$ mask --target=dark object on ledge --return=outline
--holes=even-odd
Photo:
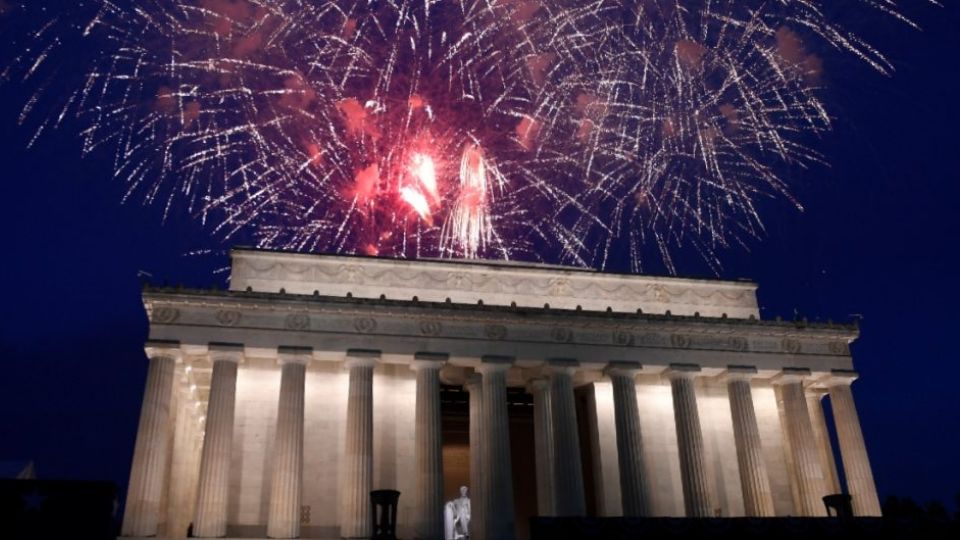
[[[822,498],[825,505],[828,516],[847,519],[853,517],[852,506],[852,497],[848,494],[834,494],[825,496]]]
[[[372,540],[396,540],[396,522],[398,500],[400,495],[400,491],[390,490],[375,490],[371,492],[371,501],[372,509],[371,518],[373,521],[372,536]]]

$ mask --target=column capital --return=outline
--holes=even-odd
[[[757,377],[758,371],[755,366],[737,365],[728,365],[726,370],[720,374],[719,379],[724,382],[737,381],[744,380],[749,381]]]
[[[177,363],[181,363],[183,355],[180,346],[180,342],[176,340],[148,340],[145,344],[144,349],[148,358],[163,357],[172,358]]]
[[[480,373],[473,373],[466,378],[464,385],[464,389],[470,393],[477,392],[481,390],[482,383],[482,379]]]
[[[543,367],[543,371],[546,375],[551,376],[559,374],[563,374],[572,376],[578,369],[580,365],[579,361],[572,358],[547,358]]]
[[[859,378],[859,373],[854,370],[832,369],[829,376],[823,378],[822,382],[826,387],[841,386],[848,386],[850,385]]]
[[[347,349],[344,365],[348,368],[359,367],[374,367],[379,359],[381,358],[381,351],[368,349]]]
[[[208,354],[212,362],[223,361],[232,362],[238,364],[242,363],[244,359],[244,348],[243,344],[234,343],[212,342],[208,344]]]
[[[484,355],[481,359],[481,364],[476,368],[476,371],[482,374],[505,372],[511,368],[514,362],[514,357],[510,356],[492,355]]]
[[[776,385],[780,385],[796,383],[802,383],[811,376],[811,370],[808,368],[786,367],[771,379],[772,384]]]
[[[663,371],[662,376],[670,380],[679,379],[692,379],[699,375],[701,371],[701,367],[696,364],[679,363],[669,364],[667,369]]]
[[[282,365],[287,364],[298,364],[306,366],[311,362],[313,350],[312,347],[284,346],[278,346],[278,364]]]
[[[603,370],[604,374],[609,377],[625,377],[633,379],[638,374],[642,368],[642,366],[639,362],[621,361],[611,361]]]
[[[547,390],[550,386],[550,382],[548,378],[544,377],[534,377],[527,381],[526,389],[529,393],[534,394],[538,391]]]
[[[410,364],[410,368],[415,371],[418,371],[422,369],[440,369],[449,361],[449,354],[443,353],[417,352]]]

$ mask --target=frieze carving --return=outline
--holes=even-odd
[[[646,346],[661,346],[666,344],[666,340],[664,336],[660,334],[647,332],[649,333],[640,334],[638,338],[635,342],[641,345]]]
[[[749,345],[747,339],[742,337],[731,337],[727,339],[728,348],[733,350],[743,352],[748,350]]]
[[[734,318],[745,317],[755,310],[755,287],[747,284],[720,282],[707,284],[687,282],[679,279],[580,273],[559,275],[528,267],[504,268],[492,273],[487,267],[466,269],[428,262],[397,265],[371,260],[356,261],[338,257],[316,258],[306,255],[284,255],[242,252],[234,258],[235,277],[241,282],[269,279],[292,282],[271,284],[269,288],[275,290],[282,288],[310,292],[328,285],[344,285],[357,284],[374,289],[353,295],[380,294],[379,290],[404,289],[406,294],[411,289],[422,289],[422,296],[453,297],[455,302],[465,298],[484,297],[483,293],[511,295],[506,299],[483,299],[489,303],[500,301],[540,305],[544,296],[560,297],[576,306],[575,299],[581,299],[584,309],[605,310],[608,300],[615,311],[634,311],[640,304],[649,303],[661,304],[650,307],[661,312],[676,305],[675,313],[699,311],[705,314],[728,312]]]
[[[160,307],[152,310],[151,317],[152,322],[163,324],[167,324],[175,322],[179,317],[180,313],[178,309],[170,307]]]
[[[800,352],[802,348],[801,344],[798,340],[794,339],[787,338],[782,340],[781,347],[783,351],[792,354],[796,354]]]
[[[692,344],[692,340],[689,336],[678,334],[673,334],[670,338],[671,345],[675,348],[686,349],[690,348]]]
[[[484,329],[484,333],[486,337],[492,340],[501,340],[506,338],[507,334],[507,328],[502,325],[486,325]]]
[[[634,337],[632,333],[623,330],[613,331],[612,339],[614,344],[620,346],[630,346],[634,344]]]
[[[345,281],[351,283],[360,284],[364,282],[362,269],[356,266],[344,266],[340,269]]]
[[[239,311],[231,310],[219,310],[216,315],[216,319],[219,324],[223,326],[235,326],[240,322],[242,315]]]
[[[569,279],[563,278],[557,278],[550,280],[548,289],[551,296],[570,296],[572,293],[572,288]]]
[[[461,273],[454,273],[449,275],[448,280],[449,284],[454,287],[458,289],[463,288],[467,283],[467,278],[465,274]]]
[[[359,317],[354,320],[354,327],[358,332],[363,333],[370,333],[374,332],[377,328],[377,322],[375,319],[366,317]]]
[[[285,320],[285,328],[293,330],[306,330],[310,325],[310,319],[308,315],[300,313],[295,313],[287,316]]]
[[[571,329],[564,327],[554,327],[551,331],[551,335],[554,340],[561,343],[570,343],[573,339],[573,333]]]
[[[836,341],[831,341],[828,346],[830,352],[837,355],[849,355],[850,353],[849,346],[846,342]]]
[[[424,320],[419,322],[419,326],[421,333],[428,336],[434,336],[439,335],[442,331],[442,324],[438,321]]]

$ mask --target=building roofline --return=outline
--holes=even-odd
[[[398,263],[408,265],[429,265],[453,267],[485,267],[492,270],[521,270],[547,272],[561,272],[612,278],[651,278],[671,282],[693,282],[717,284],[756,290],[758,286],[756,282],[748,278],[732,279],[723,279],[703,277],[681,277],[662,274],[636,274],[628,272],[616,272],[582,267],[520,261],[485,259],[458,259],[424,258],[416,259],[394,258],[355,254],[312,253],[293,250],[256,248],[248,246],[233,246],[230,251],[231,260],[236,252],[282,255],[299,258],[321,258],[366,261],[377,263]]]

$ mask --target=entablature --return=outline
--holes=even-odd
[[[609,361],[640,362],[646,371],[662,369],[673,363],[692,362],[717,371],[729,365],[749,364],[768,371],[790,366],[803,367],[819,372],[852,368],[849,345],[858,335],[856,326],[781,322],[711,317],[620,313],[616,312],[458,304],[452,303],[226,291],[147,289],[143,297],[151,323],[150,339],[175,339],[196,349],[210,342],[239,342],[252,349],[269,351],[281,346],[312,347],[317,360],[341,360],[346,349],[363,348],[382,350],[384,361],[406,362],[417,353],[428,352],[450,354],[450,364],[471,365],[484,354],[514,357],[518,366],[534,367],[553,357],[577,358],[585,368],[601,370]]]

